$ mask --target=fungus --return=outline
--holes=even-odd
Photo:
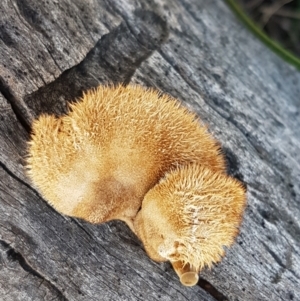
[[[170,261],[183,284],[189,286],[194,285],[197,281],[199,272],[205,267],[210,267],[224,256],[224,247],[228,247],[233,243],[239,228],[245,206],[245,191],[241,183],[221,172],[215,172],[197,163],[193,163],[184,166],[180,166],[170,171],[151,189],[146,194],[143,200],[141,209],[137,215],[134,225],[137,235],[141,239],[150,258],[159,261]]]
[[[210,266],[224,255],[223,246],[228,246],[234,241],[245,205],[245,191],[239,182],[225,174],[225,161],[218,142],[210,135],[206,127],[198,120],[197,116],[186,109],[175,99],[167,95],[162,95],[154,90],[132,85],[126,86],[101,86],[84,94],[78,102],[72,103],[68,114],[59,118],[51,115],[43,115],[33,122],[31,138],[28,145],[27,170],[29,176],[44,198],[59,212],[66,215],[81,218],[92,223],[102,223],[110,220],[119,219],[125,221],[142,241],[148,254],[153,260],[162,261],[169,260],[185,286],[194,285],[198,279],[198,272],[205,266]]]

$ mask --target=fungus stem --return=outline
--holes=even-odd
[[[197,284],[199,277],[197,272],[195,268],[189,264],[185,264],[185,266],[182,261],[178,261],[174,262],[171,262],[172,265],[175,271],[179,277],[182,284],[186,286],[193,286]]]

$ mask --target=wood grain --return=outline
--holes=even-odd
[[[241,300],[300,300],[300,118],[299,114],[300,74],[270,51],[241,26],[223,2],[198,0],[157,0],[145,1],[64,0],[60,1],[13,0],[0,2],[0,275],[0,300]],[[170,265],[154,263],[147,257],[140,243],[122,222],[112,222],[102,225],[94,225],[59,215],[40,197],[25,174],[24,161],[31,120],[41,113],[63,114],[67,108],[67,102],[81,95],[84,90],[104,83],[134,83],[154,87],[179,99],[191,110],[196,112],[209,127],[214,136],[220,140],[228,160],[228,172],[243,181],[247,187],[248,205],[240,234],[235,245],[229,249],[223,261],[212,269],[203,271],[199,285],[192,288],[182,287]]]

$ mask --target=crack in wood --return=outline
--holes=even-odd
[[[227,301],[230,300],[219,291],[210,283],[206,280],[202,278],[199,278],[198,285],[199,286],[214,298],[215,298],[216,301]]]
[[[54,81],[25,97],[25,101],[31,111],[32,115],[36,117],[43,113],[53,114],[60,116],[68,111],[68,101],[74,101],[82,96],[83,91],[97,87],[100,84],[128,84],[132,76],[141,63],[149,57],[166,39],[168,35],[168,29],[166,23],[163,19],[153,12],[144,10],[136,10],[133,16],[124,21],[117,27],[102,37],[79,64],[65,71]]]
[[[247,185],[244,181],[244,179],[243,175],[240,171],[240,165],[239,161],[237,157],[232,150],[227,147],[222,146],[222,151],[224,154],[226,159],[227,165],[227,173],[233,177],[237,178],[241,183],[243,183],[245,189],[247,189]]]
[[[4,163],[0,161],[0,168],[1,166],[3,170],[10,176],[14,179],[22,184],[32,191],[36,194],[38,195],[38,194],[35,189],[23,180],[16,176]]]
[[[32,118],[26,109],[22,106],[22,102],[19,98],[12,90],[2,77],[0,75],[0,92],[5,98],[11,106],[12,110],[14,113],[17,119],[27,132],[30,132],[30,126]]]
[[[9,260],[13,261],[17,261],[23,270],[28,273],[42,280],[41,281],[41,286],[44,282],[48,284],[48,286],[52,288],[55,292],[60,300],[64,301],[68,301],[68,300],[64,295],[53,283],[48,280],[30,265],[26,260],[23,255],[14,249],[10,244],[5,241],[0,239],[0,245],[6,249],[7,257]]]
[[[285,254],[285,259],[286,263],[283,263],[283,262],[279,256],[272,250],[271,250],[267,244],[263,243],[264,246],[269,254],[270,254],[280,267],[279,269],[274,276],[271,281],[276,284],[280,282],[283,274],[286,270],[291,270],[292,266],[292,251],[291,247],[288,247]]]

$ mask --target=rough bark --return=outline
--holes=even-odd
[[[69,0],[56,1],[13,0],[0,3],[0,255],[0,300],[232,300],[300,300],[300,151],[299,116],[300,74],[270,51],[241,26],[223,2],[199,0],[156,0],[136,2],[132,0],[95,1]],[[137,239],[122,222],[112,222],[101,225],[92,225],[79,220],[61,216],[46,203],[32,186],[24,171],[24,159],[32,119],[42,113],[63,114],[67,108],[67,102],[81,95],[84,90],[103,84],[121,82],[125,84],[130,82],[154,87],[179,99],[190,109],[196,112],[209,127],[214,136],[220,140],[228,160],[228,171],[247,185],[248,205],[240,234],[235,245],[229,249],[223,261],[210,270],[202,271],[198,287],[188,288],[181,286],[169,263],[158,264],[149,260]]]

